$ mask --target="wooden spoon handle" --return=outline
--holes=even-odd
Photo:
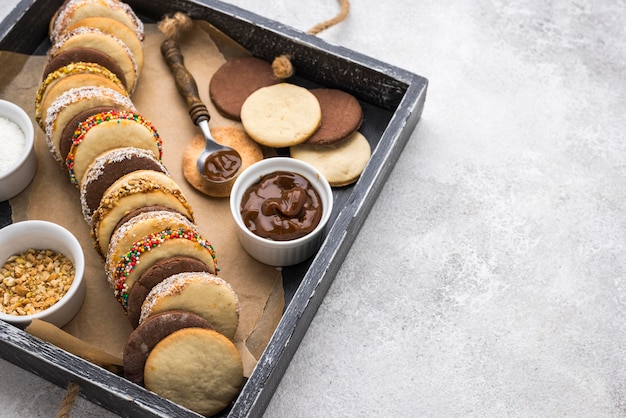
[[[172,39],[168,39],[163,42],[161,46],[161,52],[174,76],[177,89],[186,101],[189,114],[193,122],[197,125],[202,120],[209,120],[210,116],[207,108],[200,98],[197,85],[192,75],[185,66],[183,56],[176,41]]]

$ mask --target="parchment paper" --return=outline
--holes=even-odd
[[[154,124],[163,140],[163,161],[173,178],[180,186],[194,209],[195,220],[201,234],[211,242],[216,250],[220,276],[231,283],[238,295],[241,305],[240,323],[234,340],[242,356],[245,375],[249,376],[259,356],[269,340],[281,317],[284,304],[284,294],[280,269],[261,264],[246,254],[236,238],[234,225],[226,198],[210,198],[198,192],[187,183],[182,173],[181,158],[184,148],[200,131],[189,118],[184,100],[177,92],[172,76],[161,55],[159,48],[163,38],[153,23],[146,26],[145,63],[136,91],[131,98],[139,112]],[[34,180],[25,192],[11,200],[14,222],[25,219],[42,219],[58,223],[73,232],[79,240],[85,252],[87,289],[85,302],[78,314],[63,330],[86,343],[103,348],[113,356],[121,357],[127,339],[132,328],[122,308],[115,299],[106,279],[102,260],[93,247],[88,225],[82,217],[78,189],[70,183],[67,173],[52,157],[47,148],[43,132],[35,125],[38,169]],[[211,76],[226,59],[209,35],[210,27],[196,23],[192,34],[179,41],[187,67],[195,77],[201,97],[211,112],[210,126],[241,126],[237,123],[221,117],[212,105],[208,96],[208,86]],[[27,57],[15,53],[0,52],[3,62],[15,63],[4,68],[0,89],[1,98],[20,104],[34,118],[34,97],[40,82],[46,58],[41,56]],[[227,47],[226,57],[246,53],[227,43],[220,44]]]

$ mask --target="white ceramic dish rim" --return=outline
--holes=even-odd
[[[321,230],[325,228],[333,209],[333,195],[331,186],[320,172],[316,168],[305,162],[288,157],[271,157],[260,161],[247,168],[236,180],[231,190],[230,201],[231,213],[240,230],[247,236],[266,247],[276,249],[297,247],[311,240],[316,239]],[[309,233],[297,239],[285,241],[270,240],[259,236],[250,231],[244,223],[240,213],[240,205],[243,194],[248,187],[259,181],[262,176],[272,173],[276,171],[290,171],[305,176],[317,190],[320,195],[324,194],[327,207],[323,207],[323,214],[317,227]],[[315,180],[311,180],[311,176],[315,176]]]
[[[57,234],[61,235],[70,250],[69,253],[63,253],[71,259],[75,267],[75,277],[70,287],[64,296],[55,304],[49,308],[31,315],[13,315],[0,312],[0,319],[10,323],[19,324],[24,324],[29,323],[34,319],[42,319],[55,314],[60,310],[65,308],[67,303],[71,301],[79,291],[82,285],[85,265],[84,254],[81,246],[77,238],[68,230],[60,225],[52,222],[41,220],[26,220],[7,225],[0,230],[0,235],[17,235],[27,228],[52,230]],[[16,245],[13,254],[26,250],[23,245]],[[0,260],[2,266],[6,259]]]
[[[8,168],[4,171],[0,171],[0,180],[4,180],[9,178],[13,174],[24,164],[29,157],[31,150],[34,146],[34,129],[31,121],[27,113],[19,106],[12,102],[6,100],[0,99],[0,116],[3,116],[17,124],[23,132],[25,136],[25,144],[24,149],[19,159],[15,161],[13,165]]]

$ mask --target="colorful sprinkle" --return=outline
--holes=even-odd
[[[134,270],[139,263],[141,255],[159,246],[165,241],[175,239],[185,239],[197,243],[202,247],[208,250],[215,264],[217,264],[215,251],[210,243],[199,235],[197,231],[181,227],[177,229],[173,229],[169,228],[152,234],[134,243],[127,253],[120,257],[115,269],[113,277],[114,295],[125,309],[128,305],[128,297],[129,289],[126,283],[126,279]]]
[[[102,112],[91,116],[78,125],[77,129],[74,133],[72,145],[66,159],[66,165],[69,172],[70,180],[73,184],[78,185],[78,180],[75,175],[74,168],[74,161],[77,148],[82,142],[90,129],[103,123],[116,120],[118,124],[123,120],[130,120],[140,123],[150,131],[157,145],[159,154],[157,159],[162,160],[162,140],[153,124],[138,113],[124,110],[110,110],[112,111]]]

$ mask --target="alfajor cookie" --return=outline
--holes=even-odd
[[[155,255],[164,256],[177,256],[192,255],[210,265],[211,272],[217,272],[214,252],[210,244],[205,240],[201,238],[194,224],[182,214],[171,210],[157,210],[137,214],[118,226],[113,233],[105,259],[105,269],[108,281],[115,289],[116,295],[125,308],[127,305],[128,293],[139,276],[158,260]],[[162,248],[157,251],[152,248],[141,249],[146,242],[158,242],[166,247],[172,247],[169,252],[165,252],[166,248]],[[178,240],[174,246],[170,244],[179,239],[185,239],[192,242],[184,243]],[[142,261],[141,265],[136,265],[138,260]]]
[[[92,115],[79,124],[74,134],[72,144],[65,160],[71,182],[80,187],[84,175],[88,167],[97,156],[109,150],[130,145],[150,151],[159,161],[162,157],[162,141],[153,124],[138,113],[134,112],[113,110]]]
[[[230,339],[234,337],[238,324],[240,307],[238,297],[228,282],[213,274],[202,272],[186,272],[170,276],[152,288],[142,306],[140,324],[152,315],[161,312],[177,309],[193,312],[203,317],[211,324],[214,329]]]
[[[326,145],[336,143],[345,139],[358,130],[362,124],[363,116],[361,105],[353,95],[338,89],[317,88],[309,91],[317,98],[322,110],[322,119],[320,127],[306,142],[310,144],[321,144]]]
[[[62,93],[73,88],[85,86],[97,86],[106,87],[117,91],[121,94],[128,95],[124,85],[118,77],[107,68],[95,63],[81,62],[74,63],[70,63],[49,73],[40,84],[36,94],[35,105],[35,119],[39,126],[44,130],[44,123],[47,114],[47,110],[51,105]]]
[[[305,88],[288,83],[280,83],[272,86],[264,87],[257,90],[248,97],[242,105],[241,114],[241,121],[246,131],[251,138],[262,145],[277,148],[287,147],[302,143],[314,134],[320,126],[322,117],[320,104],[315,96]]]
[[[155,157],[152,152],[144,149],[131,146],[110,149],[109,150],[97,156],[89,166],[86,171],[80,186],[80,197],[82,213],[86,222],[91,226],[91,217],[93,212],[97,209],[106,190],[116,181],[121,177],[134,171],[143,170],[148,170],[159,171],[168,175],[168,171],[160,159]]]
[[[234,344],[227,338],[216,331],[202,328],[184,328],[170,334],[154,346],[146,361],[144,371],[144,384],[147,389],[157,394],[204,416],[212,416],[226,408],[238,394],[243,384],[243,366],[240,354]]]
[[[86,27],[95,28],[115,36],[121,40],[130,50],[137,64],[139,74],[141,74],[144,63],[144,58],[143,43],[138,37],[135,31],[132,30],[127,26],[117,20],[111,18],[98,16],[99,17],[87,17],[77,21],[68,27],[68,32],[80,27]]]
[[[218,111],[226,117],[236,120],[240,120],[241,107],[248,96],[260,88],[265,87],[279,83],[281,80],[275,76],[271,64],[264,60],[254,57],[242,57],[227,62],[220,67],[211,78],[209,85],[209,92],[210,98]]]
[[[193,221],[193,211],[188,201],[177,183],[169,176],[161,172],[149,170],[138,170],[121,177],[106,190],[97,209],[92,214],[91,234],[94,241],[94,245],[99,254],[104,258],[108,251],[109,243],[113,232],[121,219],[129,213],[138,208],[149,206],[161,206],[172,209],[183,214],[189,219]]]
[[[197,169],[196,160],[204,148],[205,140],[203,136],[198,135],[194,137],[184,150],[182,163],[183,171],[186,180],[197,190],[208,196],[217,197],[225,197],[229,196],[234,180],[223,183],[211,183],[207,181],[202,177]],[[263,159],[263,152],[259,144],[254,141],[240,128],[232,126],[225,126],[211,129],[211,133],[218,143],[231,147],[237,151],[241,158],[241,165],[239,173],[243,172],[247,168],[254,163]]]
[[[290,153],[291,157],[308,163],[320,171],[320,172],[328,181],[331,186],[339,187],[348,185],[356,182],[365,168],[371,156],[371,148],[366,138],[360,132],[356,132],[348,138],[338,143],[330,145],[301,144],[290,148]]]
[[[129,5],[118,0],[66,0],[55,13],[49,24],[49,30],[50,38],[53,43],[61,36],[66,33],[71,25],[79,20],[91,17],[105,17],[114,19],[124,24],[135,32],[138,38],[143,41],[144,37],[144,27],[143,23],[137,16]]]
[[[123,365],[124,377],[139,385],[144,385],[144,367],[149,354],[157,343],[175,331],[185,328],[199,328],[212,329],[211,325],[203,318],[193,313],[179,310],[167,311],[154,315],[144,322],[130,334],[125,346],[123,354]]]
[[[123,72],[119,66],[111,57],[99,50],[94,48],[80,47],[76,47],[59,53],[53,57],[49,57],[43,71],[42,81],[46,80],[49,74],[57,70],[70,64],[79,63],[90,63],[97,64],[109,70],[123,83],[124,87],[128,90],[128,85]]]
[[[128,92],[132,94],[135,89],[139,75],[139,70],[137,62],[130,49],[121,39],[114,35],[96,28],[84,27],[78,27],[66,33],[53,44],[49,52],[49,56],[52,57],[67,50],[74,48],[84,48],[84,47],[97,49],[111,57],[120,67],[128,84]]]
[[[136,112],[135,106],[128,96],[109,88],[96,86],[83,86],[70,89],[66,91],[60,96],[48,107],[44,127],[46,143],[53,157],[60,163],[66,165],[65,157],[61,156],[60,149],[60,142],[63,130],[69,122],[73,120],[76,115],[86,110],[102,106]]]
[[[213,270],[204,262],[192,257],[186,256],[172,256],[160,259],[144,271],[135,281],[128,292],[127,309],[127,314],[130,322],[133,327],[138,327],[140,318],[142,305],[151,289],[166,278],[175,274],[186,272],[206,272],[210,273]]]

